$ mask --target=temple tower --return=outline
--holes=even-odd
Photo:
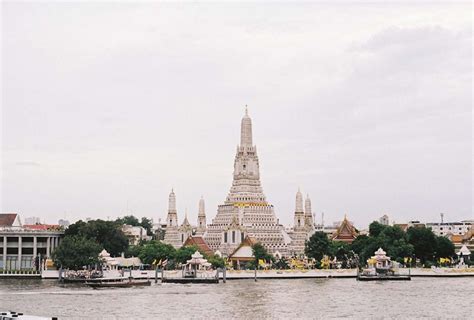
[[[163,242],[170,244],[177,248],[181,247],[183,242],[181,239],[179,230],[177,213],[176,206],[176,198],[173,188],[169,196],[169,200],[167,220],[167,224],[166,228]]]
[[[305,214],[303,210],[303,199],[301,191],[298,189],[296,196],[295,210],[294,217],[294,230],[299,229],[304,227],[305,225]]]
[[[176,198],[173,188],[169,196],[168,214],[167,219],[167,227],[174,227],[178,226],[177,212],[176,207]]]
[[[201,198],[199,201],[199,206],[198,217],[196,234],[199,235],[201,235],[205,233],[206,229],[206,224],[207,226],[206,220],[205,207],[205,203],[203,197],[201,197]]]
[[[312,210],[311,205],[311,201],[309,197],[309,195],[308,194],[305,200],[305,226],[308,228],[314,228],[314,222]]]
[[[211,250],[218,250],[225,255],[232,253],[246,236],[253,237],[272,253],[279,251],[284,256],[287,252],[287,247],[291,241],[285,230],[279,223],[275,215],[273,206],[267,202],[260,183],[259,160],[257,154],[257,148],[253,145],[252,122],[246,107],[245,113],[241,121],[240,143],[237,147],[234,162],[233,180],[232,185],[224,203],[218,206],[218,211],[216,216],[208,226],[204,237]]]
[[[182,224],[181,225],[178,230],[181,244],[181,247],[184,243],[188,238],[188,237],[192,236],[192,227],[190,223],[189,222],[187,215],[187,208],[185,211],[185,217]]]

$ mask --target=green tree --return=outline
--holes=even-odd
[[[252,252],[256,262],[258,263],[258,260],[263,259],[261,260],[268,261],[268,260],[272,261],[273,259],[272,255],[268,253],[264,246],[260,243],[257,243],[252,246]]]
[[[101,250],[101,246],[93,240],[82,236],[73,236],[69,235],[64,237],[57,249],[53,253],[52,257],[55,265],[70,269],[78,270],[85,266],[93,265],[99,262],[98,256]]]
[[[176,255],[176,249],[172,245],[163,243],[162,242],[153,240],[146,243],[141,249],[138,255],[142,262],[146,264],[152,264],[154,260],[158,261],[171,260],[175,259]]]
[[[147,234],[148,236],[152,236],[153,234],[153,230],[152,232],[153,227],[153,223],[151,219],[144,217],[142,217],[140,222],[140,226],[147,230]]]
[[[187,262],[187,260],[191,259],[191,255],[195,253],[197,251],[199,251],[197,247],[195,246],[186,246],[179,248],[176,252],[176,262],[180,263],[184,263],[183,264]]]
[[[140,221],[135,216],[131,215],[127,215],[123,217],[116,219],[116,222],[121,225],[123,225],[140,226]]]
[[[423,263],[430,261],[433,261],[434,256],[436,247],[436,238],[433,232],[428,228],[418,228],[412,227],[407,230],[408,242],[414,247],[414,253],[421,261]]]
[[[121,253],[126,251],[128,247],[128,240],[121,229],[121,225],[114,221],[106,221],[98,219],[99,220],[91,220],[87,222],[79,221],[69,226],[69,227],[65,232],[65,236],[69,235],[74,236],[83,236],[96,242],[113,256],[119,256]]]
[[[369,225],[369,235],[372,237],[376,237],[384,230],[386,226],[379,223],[380,222],[374,221]]]
[[[437,236],[436,239],[436,246],[435,255],[437,259],[451,257],[455,255],[455,247],[453,243],[447,238],[442,236]]]
[[[326,233],[319,231],[320,232],[315,232],[305,244],[305,253],[308,257],[313,258],[320,262],[324,255],[330,255],[330,241],[328,238]]]
[[[225,266],[225,262],[223,258],[218,256],[219,255],[214,255],[207,258],[208,262],[211,263],[212,267],[216,269],[217,268],[224,268]]]

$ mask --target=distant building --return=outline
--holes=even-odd
[[[147,236],[147,232],[146,229],[140,226],[122,225],[122,230],[125,235],[129,240],[129,244],[132,245],[137,245],[143,240],[151,240],[151,237]]]
[[[59,245],[64,232],[58,225],[22,225],[18,213],[2,213],[0,216],[0,270],[26,270],[35,268],[35,261],[37,256],[46,257],[50,257],[52,253]]]
[[[28,217],[24,219],[24,224],[29,225],[40,224],[41,222],[39,217]]]
[[[58,222],[59,225],[64,227],[68,227],[70,224],[71,223],[67,220],[63,219],[59,219]]]
[[[420,222],[421,221],[413,220],[415,221],[410,221],[407,223],[398,223],[393,225],[397,227],[398,227],[404,231],[406,232],[408,229],[412,227],[417,228],[422,228],[426,227],[425,224]]]
[[[383,216],[379,218],[379,223],[383,225],[387,226],[391,223],[389,223],[389,218],[387,214],[384,214]]]
[[[426,223],[426,227],[431,228],[434,233],[439,236],[456,235],[462,235],[466,233],[471,229],[474,224],[474,220],[463,220],[465,221],[455,222],[430,223]]]

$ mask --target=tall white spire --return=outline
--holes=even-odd
[[[295,208],[295,212],[299,213],[301,212],[302,214],[303,210],[303,197],[301,192],[299,188],[298,191],[296,195],[296,201]]]
[[[309,197],[309,196],[308,194],[305,200],[305,215],[307,216],[311,216],[312,218],[312,214],[311,201]]]
[[[259,162],[256,147],[252,145],[252,123],[247,110],[241,122],[241,144],[237,148],[234,163],[234,170],[232,186],[226,201],[226,204],[241,203],[255,203],[266,204],[265,196],[261,187],[259,169]]]
[[[246,105],[245,114],[243,118],[242,117],[241,126],[241,146],[250,146],[250,148],[253,144],[252,139],[252,124],[251,119],[248,114],[248,110]]]
[[[169,196],[168,212],[167,219],[167,223],[168,227],[174,227],[178,226],[177,212],[176,207],[176,198],[173,188]]]
[[[205,210],[205,203],[203,198],[201,195],[201,199],[199,201],[198,222],[198,225],[196,234],[203,234],[205,231],[207,226]]]
[[[199,207],[198,216],[205,216],[205,203],[203,198],[201,195],[201,199],[199,201]]]
[[[169,202],[168,211],[171,212],[175,213],[177,212],[176,207],[176,198],[173,188],[171,192],[169,195]]]

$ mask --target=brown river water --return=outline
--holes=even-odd
[[[95,290],[81,285],[59,285],[55,280],[28,280],[0,279],[0,310],[22,312],[26,314],[42,316],[55,316],[61,319],[221,319],[241,318],[246,319],[398,319],[473,319],[474,311],[474,278],[414,278],[410,281],[390,282],[359,282],[354,279],[300,279],[278,280],[234,280],[216,284],[154,284],[150,287],[106,289]]]

